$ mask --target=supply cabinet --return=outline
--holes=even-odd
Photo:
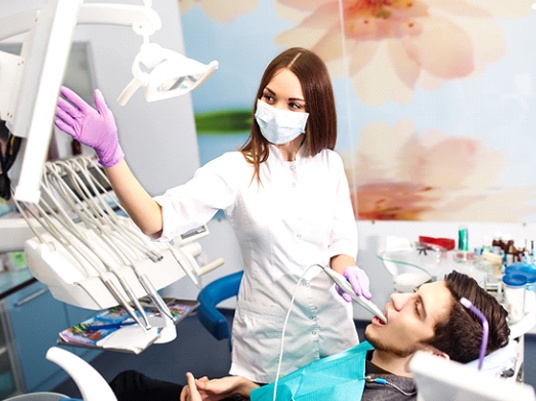
[[[68,378],[67,373],[57,365],[47,360],[45,355],[49,348],[56,345],[59,332],[68,327],[80,322],[96,312],[68,306],[54,299],[46,286],[39,282],[33,283],[5,298],[2,302],[4,311],[3,318],[6,324],[2,324],[5,337],[11,337],[12,344],[6,347],[9,351],[13,381],[13,394],[24,392],[49,391]],[[92,350],[72,348],[68,350],[87,360],[93,359],[100,352]]]
[[[21,392],[23,386],[22,379],[12,334],[9,328],[9,321],[5,302],[0,302],[0,399],[4,399],[14,394]]]

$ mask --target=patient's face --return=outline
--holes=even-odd
[[[437,322],[444,322],[450,314],[453,298],[444,281],[436,282],[422,285],[415,293],[392,294],[391,302],[387,303],[385,312],[388,322],[384,325],[376,316],[366,329],[365,334],[366,339],[379,350],[389,351],[399,356],[405,357],[413,353],[418,349],[421,342],[426,342],[433,337]]]

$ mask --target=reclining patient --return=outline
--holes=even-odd
[[[408,367],[411,358],[418,349],[465,364],[479,358],[482,335],[481,320],[458,301],[464,296],[484,314],[489,323],[489,336],[486,355],[508,344],[510,330],[507,324],[507,311],[471,278],[458,272],[453,272],[445,276],[445,280],[422,285],[415,293],[392,294],[390,302],[386,304],[385,314],[388,320],[386,324],[375,317],[366,328],[365,338],[374,348],[367,352],[365,370],[366,379],[362,400],[393,400],[417,400],[417,392]],[[119,401],[125,400],[174,399],[184,401],[249,399],[251,392],[262,386],[240,376],[230,376],[218,379],[194,379],[190,373],[185,374],[189,385],[183,386],[151,379],[137,372],[131,371],[121,375],[111,383]],[[155,398],[155,391],[165,388],[169,398]],[[376,378],[385,379],[375,383]]]

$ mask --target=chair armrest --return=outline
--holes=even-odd
[[[197,316],[202,325],[210,332],[212,336],[219,340],[227,338],[230,338],[230,332],[227,320],[217,308],[217,306],[220,302],[237,295],[243,273],[244,272],[240,271],[217,279],[209,284],[200,291],[197,299],[200,304],[197,310]]]

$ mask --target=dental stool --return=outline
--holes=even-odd
[[[231,335],[227,319],[217,308],[217,305],[223,301],[234,296],[237,296],[243,274],[243,270],[217,279],[210,283],[201,290],[197,299],[199,306],[197,310],[198,319],[211,335],[218,340],[229,338],[229,346],[231,349]]]

